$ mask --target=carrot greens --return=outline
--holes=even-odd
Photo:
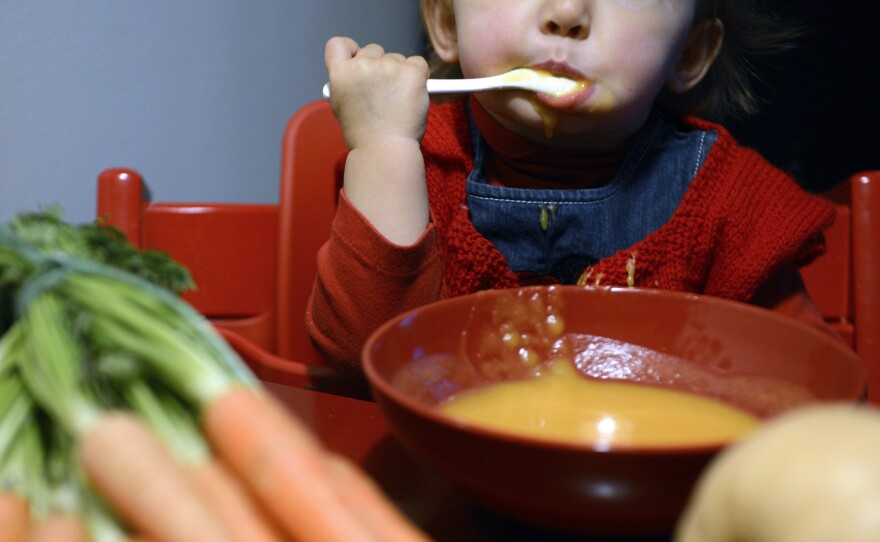
[[[279,542],[290,539],[353,540],[425,540],[353,466],[342,471],[309,428],[266,394],[252,372],[202,315],[179,297],[194,285],[186,269],[161,252],[137,250],[117,231],[98,222],[77,226],[65,223],[56,208],[21,215],[0,226],[0,517],[14,541],[45,536],[54,528],[85,534],[94,542],[121,542],[140,537],[167,542]],[[370,519],[344,495],[350,490],[367,498]]]
[[[98,222],[76,226],[64,222],[56,208],[34,213],[25,213],[0,226],[0,493],[17,496],[28,504],[32,523],[44,520],[57,513],[80,516],[94,542],[117,542],[127,539],[132,524],[120,518],[97,492],[78,462],[78,443],[91,429],[116,412],[129,412],[148,419],[148,425],[183,457],[207,457],[212,453],[198,430],[198,405],[231,384],[256,385],[256,379],[228,345],[216,335],[208,322],[178,296],[194,286],[187,270],[163,253],[133,248],[119,231]]]

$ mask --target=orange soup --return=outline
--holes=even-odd
[[[630,446],[666,446],[715,444],[739,438],[759,425],[760,419],[745,411],[703,396],[643,385],[586,378],[576,372],[572,364],[559,360],[536,377],[493,384],[483,388],[462,392],[444,401],[440,407],[444,412],[475,424],[532,437],[592,444],[601,449],[617,445]]]

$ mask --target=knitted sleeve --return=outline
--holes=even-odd
[[[394,245],[385,239],[345,198],[344,192],[340,192],[339,205],[331,229],[331,237],[319,251],[317,262],[317,276],[307,308],[306,327],[315,347],[330,364],[348,372],[360,372],[360,349],[371,333],[387,320],[409,310],[440,298],[441,268],[435,233],[431,226],[414,245],[406,247]]]

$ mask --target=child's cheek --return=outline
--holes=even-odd
[[[479,77],[495,75],[524,65],[515,51],[502,40],[476,39],[471,41],[468,47],[461,49],[461,66],[465,77]]]
[[[524,48],[522,35],[509,30],[514,26],[512,22],[508,23],[506,18],[501,17],[492,24],[476,25],[460,28],[458,37],[460,62],[465,77],[479,77],[499,74],[524,65],[520,51]]]
[[[625,9],[636,12],[668,7],[675,4],[675,2],[670,0],[612,0],[616,5]]]

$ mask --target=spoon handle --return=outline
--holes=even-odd
[[[526,88],[528,84],[517,83],[506,81],[500,76],[490,76],[490,77],[463,79],[427,79],[427,89],[429,94],[444,93],[464,93],[506,88]],[[330,96],[329,82],[323,86],[323,97],[328,100]]]
[[[554,94],[560,96],[584,88],[587,83],[528,69],[516,69],[509,72],[493,76],[465,79],[427,79],[427,89],[429,94],[438,93],[464,93],[503,89],[521,89]],[[323,86],[323,98],[330,98],[329,82]]]

